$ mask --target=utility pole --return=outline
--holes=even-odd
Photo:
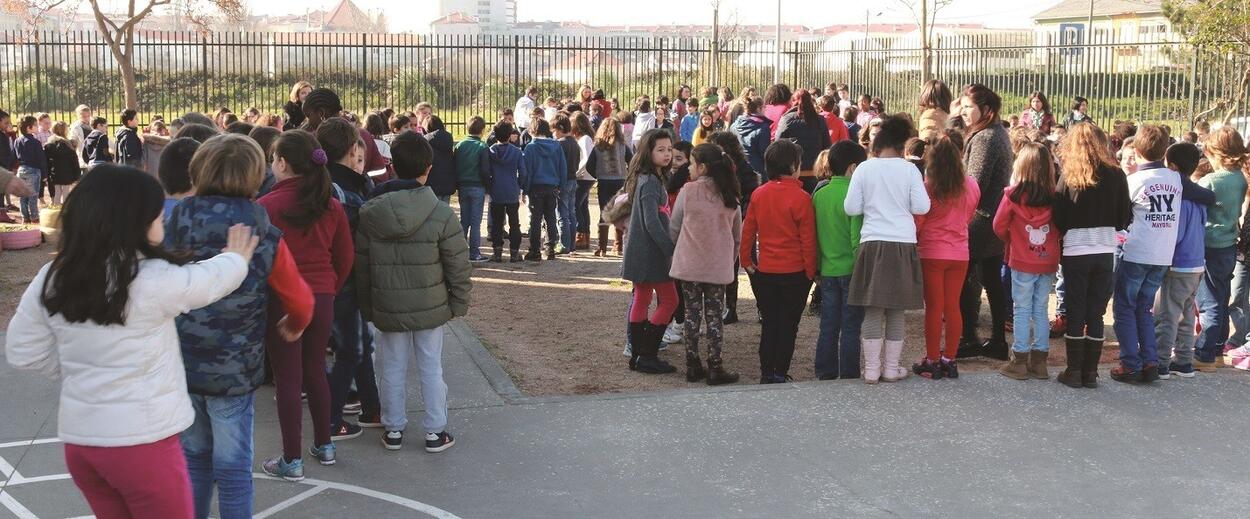
[[[782,41],[781,6],[782,4],[781,0],[777,0],[776,38],[775,45],[775,62],[773,83],[778,85],[781,81],[782,47]]]

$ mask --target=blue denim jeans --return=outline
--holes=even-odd
[[[24,182],[37,195],[33,196],[20,198],[20,211],[23,218],[28,221],[36,220],[39,218],[38,195],[40,191],[42,172],[40,169],[27,166],[19,166],[17,175],[18,179]]]
[[[1024,353],[1032,350],[1048,352],[1049,337],[1048,298],[1055,279],[1055,274],[1036,274],[1012,270],[1010,274],[1013,305],[1013,351]]]
[[[411,356],[415,355],[418,368],[425,415],[422,424],[425,433],[436,433],[445,431],[447,420],[447,386],[444,380],[441,358],[443,346],[444,330],[441,326],[435,329],[403,332],[384,332],[373,329],[376,345],[374,361],[382,410],[381,418],[385,431],[404,431],[408,422],[406,410],[406,376]]]
[[[1214,362],[1216,357],[1222,354],[1222,348],[1229,335],[1228,310],[1231,288],[1231,282],[1236,260],[1236,246],[1223,248],[1205,248],[1206,269],[1203,281],[1199,288],[1197,299],[1200,313],[1200,322],[1202,329],[1195,343],[1195,355],[1200,362]]]
[[[1062,316],[1066,316],[1067,312],[1067,308],[1065,302],[1066,284],[1062,273],[1062,269],[1056,272],[1056,280],[1054,286],[1054,290],[1056,298],[1056,315]]]
[[[1120,360],[1123,367],[1132,370],[1140,370],[1144,366],[1158,363],[1157,346],[1152,309],[1158,292],[1168,268],[1167,266],[1147,265],[1121,259],[1116,268],[1113,304],[1114,329],[1120,344]]]
[[[1239,347],[1250,342],[1250,267],[1242,258],[1236,261],[1231,284],[1231,299],[1228,310],[1231,332],[1227,342]]]
[[[576,180],[568,180],[560,189],[558,208],[560,235],[560,241],[566,250],[573,250],[575,243],[575,234],[577,230],[577,192],[578,184]]]
[[[815,357],[815,371],[817,377],[855,378],[859,377],[860,339],[860,330],[863,318],[863,308],[848,304],[851,276],[840,276],[838,277],[819,277],[819,285],[822,299],[820,328]]]
[[[372,414],[381,412],[373,364],[373,335],[361,318],[355,294],[355,284],[349,281],[335,299],[334,323],[332,334],[334,357],[334,364],[327,377],[331,395],[330,406],[330,424],[336,427],[342,420],[342,410],[354,380],[363,413]]]
[[[220,519],[251,518],[254,496],[252,470],[254,451],[253,444],[254,392],[239,396],[219,396],[189,395],[196,418],[189,428],[181,433],[180,439],[187,464],[193,492],[196,517],[202,519],[209,517],[214,484],[217,488]]]
[[[479,260],[482,256],[480,251],[481,241],[480,230],[483,217],[485,198],[485,187],[478,187],[467,186],[459,188],[460,220],[462,230],[466,235],[468,241],[470,256],[470,260]]]

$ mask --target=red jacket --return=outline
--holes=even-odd
[[[815,226],[815,214],[811,198],[802,188],[802,183],[795,177],[770,181],[753,192],[745,221],[742,228],[742,238],[740,248],[740,262],[743,267],[755,266],[760,272],[778,274],[804,271],[809,279],[814,279],[817,271],[818,251]],[[752,246],[759,240],[759,261],[757,266],[751,259]]]
[[[829,134],[831,143],[836,143],[841,141],[850,139],[849,131],[845,123],[836,113],[826,112],[821,111],[820,115],[825,119]]]
[[[1059,239],[1060,232],[1052,219],[1052,206],[1037,207],[1016,203],[1011,200],[1010,195],[1012,188],[1006,188],[993,221],[993,231],[1006,245],[1005,261],[1012,270],[1035,274],[1051,274],[1057,272],[1061,254]]]
[[[272,190],[258,201],[266,210],[273,224],[283,232],[283,238],[290,251],[300,272],[314,294],[337,294],[349,278],[355,256],[351,234],[346,215],[340,203],[332,197],[329,201],[330,209],[320,219],[308,228],[300,229],[289,223],[283,214],[295,207],[302,178],[297,177],[284,180],[275,184]]]

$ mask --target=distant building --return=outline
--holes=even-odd
[[[381,11],[365,12],[350,0],[342,0],[330,10],[318,10],[297,14],[269,17],[258,20],[259,30],[277,32],[338,32],[383,33],[387,32],[387,22],[385,16]]]
[[[1095,42],[1136,42],[1142,40],[1152,40],[1171,34],[1171,25],[1163,13],[1161,0],[1066,0],[1033,16],[1039,33],[1059,34],[1063,44],[1078,44],[1087,42],[1090,38],[1091,3],[1093,8],[1092,17],[1093,22],[1092,35]]]
[[[480,33],[495,33],[506,32],[517,23],[517,0],[439,0],[439,8],[440,20],[458,12],[463,17],[476,21]],[[440,33],[432,23],[432,32]]]

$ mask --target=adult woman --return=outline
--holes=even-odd
[[[778,129],[778,125],[781,118],[790,108],[790,102],[793,95],[788,86],[784,84],[774,84],[765,93],[762,111],[762,115],[770,121],[770,140],[775,138]]]
[[[968,275],[960,299],[960,309],[963,320],[963,337],[959,346],[959,357],[985,356],[1006,361],[1008,345],[1005,339],[1005,325],[1008,315],[1005,291],[1000,273],[1003,257],[1003,244],[993,232],[992,222],[1005,188],[1010,182],[1013,160],[1009,134],[1000,119],[1001,98],[985,85],[973,84],[965,88],[960,99],[961,109],[960,114],[967,128],[964,158],[967,174],[976,179],[981,195],[980,201],[969,228],[969,256]],[[990,339],[981,344],[977,337],[977,324],[983,286],[991,308],[992,323]]]
[[[946,84],[939,80],[934,79],[926,82],[922,88],[919,103],[920,113],[917,124],[919,138],[926,141],[935,137],[942,133],[945,128],[950,115],[947,109],[952,103],[953,96]]]
[[[632,155],[621,125],[615,118],[607,118],[601,124],[594,138],[594,146],[586,163],[587,173],[598,181],[598,199],[600,211],[600,220],[598,226],[598,247],[594,256],[607,256],[608,229],[610,225],[602,219],[602,213],[607,205],[624,185],[627,166],[632,161]],[[622,250],[622,240],[618,230],[615,242],[615,249],[618,255]]]
[[[1044,93],[1040,91],[1036,91],[1030,96],[1029,103],[1029,107],[1022,112],[1019,118],[1019,125],[1026,128],[1039,130],[1044,136],[1048,136],[1055,123],[1055,118],[1051,111],[1051,106],[1047,98]]]
[[[310,83],[303,81],[298,81],[292,87],[288,101],[284,106],[284,111],[286,114],[286,121],[282,128],[284,130],[289,130],[298,128],[303,124],[305,117],[302,107],[304,101],[313,88]]]
[[[791,103],[792,107],[782,118],[778,125],[777,138],[792,140],[803,149],[800,167],[800,179],[805,190],[810,194],[818,181],[814,169],[816,159],[821,151],[829,148],[832,144],[825,119],[820,116],[809,91],[805,89],[801,89],[793,95]]]
[[[580,106],[582,110],[588,112],[590,104],[594,102],[593,95],[594,91],[589,84],[583,84],[579,89],[576,103],[577,102]]]

